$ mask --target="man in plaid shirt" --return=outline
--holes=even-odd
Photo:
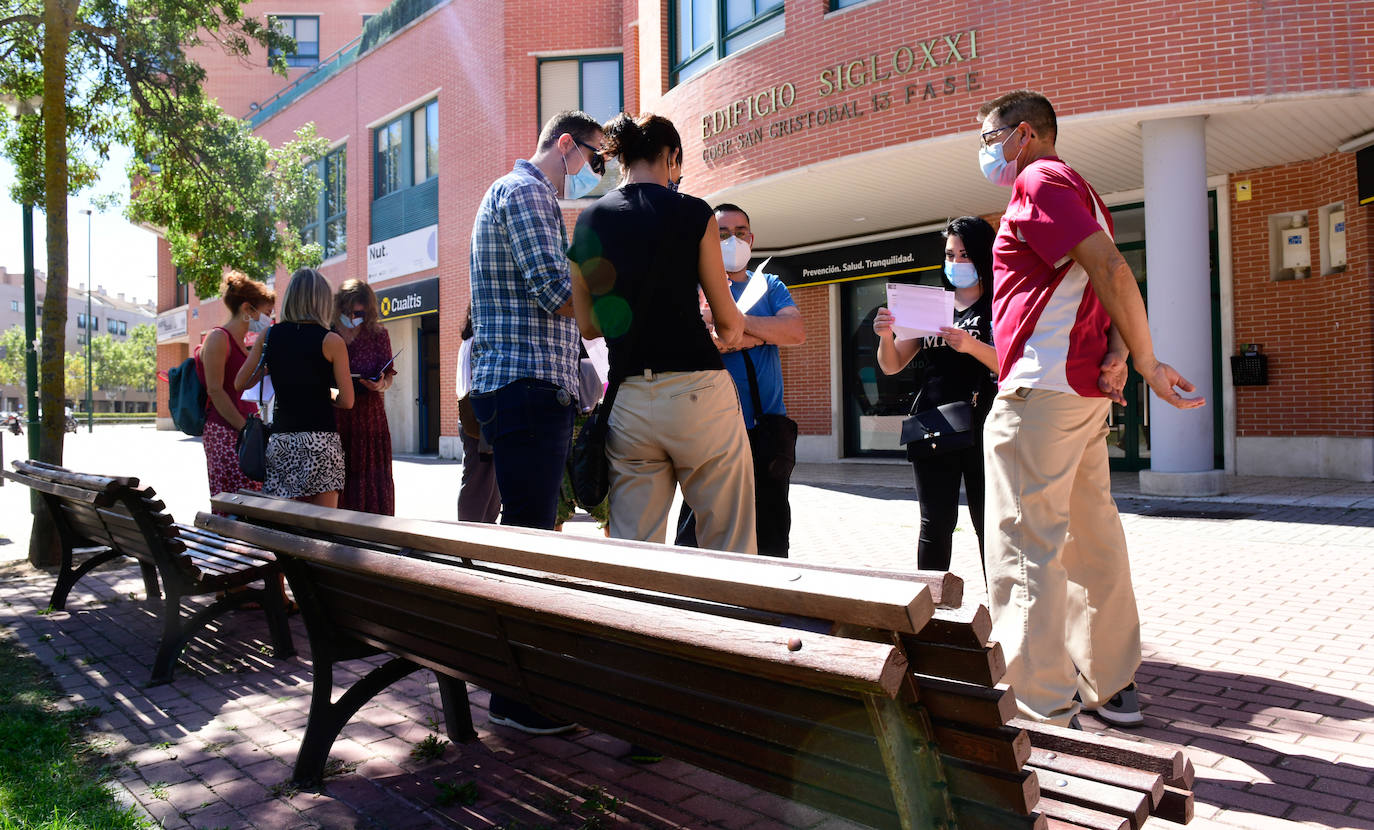
[[[541,132],[536,152],[490,186],[479,208],[472,231],[470,258],[473,336],[471,404],[484,438],[492,448],[494,469],[503,505],[502,524],[552,530],[570,444],[578,383],[579,334],[573,315],[566,231],[558,198],[581,198],[596,186],[605,166],[599,150],[603,137],[600,123],[582,111],[566,111],[551,118]],[[491,720],[536,734],[554,734],[574,727],[554,722],[524,705],[492,695]]]

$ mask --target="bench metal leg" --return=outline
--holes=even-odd
[[[265,613],[270,635],[273,642],[273,654],[276,659],[283,660],[295,656],[296,652],[290,627],[287,617],[285,601],[279,582],[280,576],[270,573],[264,579],[264,592],[261,604]]]
[[[164,598],[161,614],[162,632],[149,685],[154,686],[170,682],[175,664],[189,637],[181,623],[180,616],[181,595],[171,587]]]
[[[903,830],[932,830],[955,827],[953,809],[948,796],[948,787],[932,736],[933,732],[925,711],[904,700],[894,700],[879,695],[865,694],[865,702],[890,781],[898,815]]]
[[[471,718],[471,710],[466,683],[459,679],[436,673],[447,734],[450,740],[456,744],[474,741],[478,737]]]
[[[147,562],[140,561],[139,563],[142,577],[145,588],[146,598],[150,601],[156,601],[162,597],[157,573],[156,566]]]
[[[192,615],[183,622],[181,618],[181,595],[170,589],[163,603],[162,616],[163,631],[149,685],[154,686],[171,682],[176,663],[181,652],[200,630],[216,618],[249,602],[257,601],[265,611],[274,648],[274,656],[281,660],[296,654],[282,595],[274,575],[269,574],[265,579],[266,588],[233,591]]]
[[[293,783],[302,786],[315,786],[322,780],[329,752],[340,731],[358,710],[376,695],[395,682],[409,675],[421,667],[408,659],[398,657],[392,659],[370,672],[342,694],[337,701],[333,701],[333,661],[317,660],[315,665],[310,709],[305,735],[302,741],[293,775]]]
[[[72,551],[64,546],[64,552],[55,587],[50,599],[50,606],[55,610],[65,610],[65,603],[71,589],[80,578],[95,568],[116,558],[123,556],[122,552],[107,548],[89,557],[78,567],[72,568]]]

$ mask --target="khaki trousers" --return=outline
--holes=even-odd
[[[630,376],[620,385],[610,418],[607,451],[610,469],[609,528],[611,537],[664,543],[674,491],[680,484],[686,501],[697,515],[697,535],[700,548],[756,554],[754,486],[752,459],[735,386],[725,369]]]
[[[1141,660],[1139,622],[1123,529],[1111,493],[1106,443],[1108,399],[1086,398],[1055,391],[1020,388],[1002,391],[993,404],[984,431],[986,479],[986,565],[994,639],[1002,644],[1008,668],[1005,681],[1013,687],[1024,717],[1063,726],[1078,712],[1077,691],[1085,708],[1096,708],[1130,683]]]

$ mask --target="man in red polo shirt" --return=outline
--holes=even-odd
[[[1055,154],[1057,124],[1051,103],[1040,94],[1019,89],[983,105],[980,165],[991,182],[1014,188],[994,245],[993,325],[999,365],[999,392],[985,425],[987,575],[995,638],[1004,648],[1010,682],[1025,717],[1060,725],[1074,725],[1080,705],[1115,725],[1134,726],[1142,723],[1133,678],[1141,659],[1139,624],[1123,529],[1110,490],[1106,437],[1111,400],[1123,404],[1127,354],[1160,399],[1181,409],[1203,406],[1203,399],[1181,397],[1195,387],[1155,357],[1144,306],[1134,275],[1114,244],[1110,214],[1094,189]]]

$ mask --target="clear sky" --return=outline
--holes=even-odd
[[[87,283],[88,217],[76,211],[89,207],[89,199],[98,194],[114,193],[120,196],[119,206],[104,213],[96,212],[90,219],[92,284],[112,295],[122,292],[126,299],[156,299],[156,236],[128,222],[122,215],[128,196],[128,181],[125,171],[129,158],[128,148],[114,147],[97,186],[70,198],[68,210],[69,224],[69,283],[74,289]],[[13,272],[23,273],[22,208],[9,197],[16,173],[9,162],[0,157],[0,265]],[[45,218],[41,209],[35,209],[35,269],[47,272]]]

